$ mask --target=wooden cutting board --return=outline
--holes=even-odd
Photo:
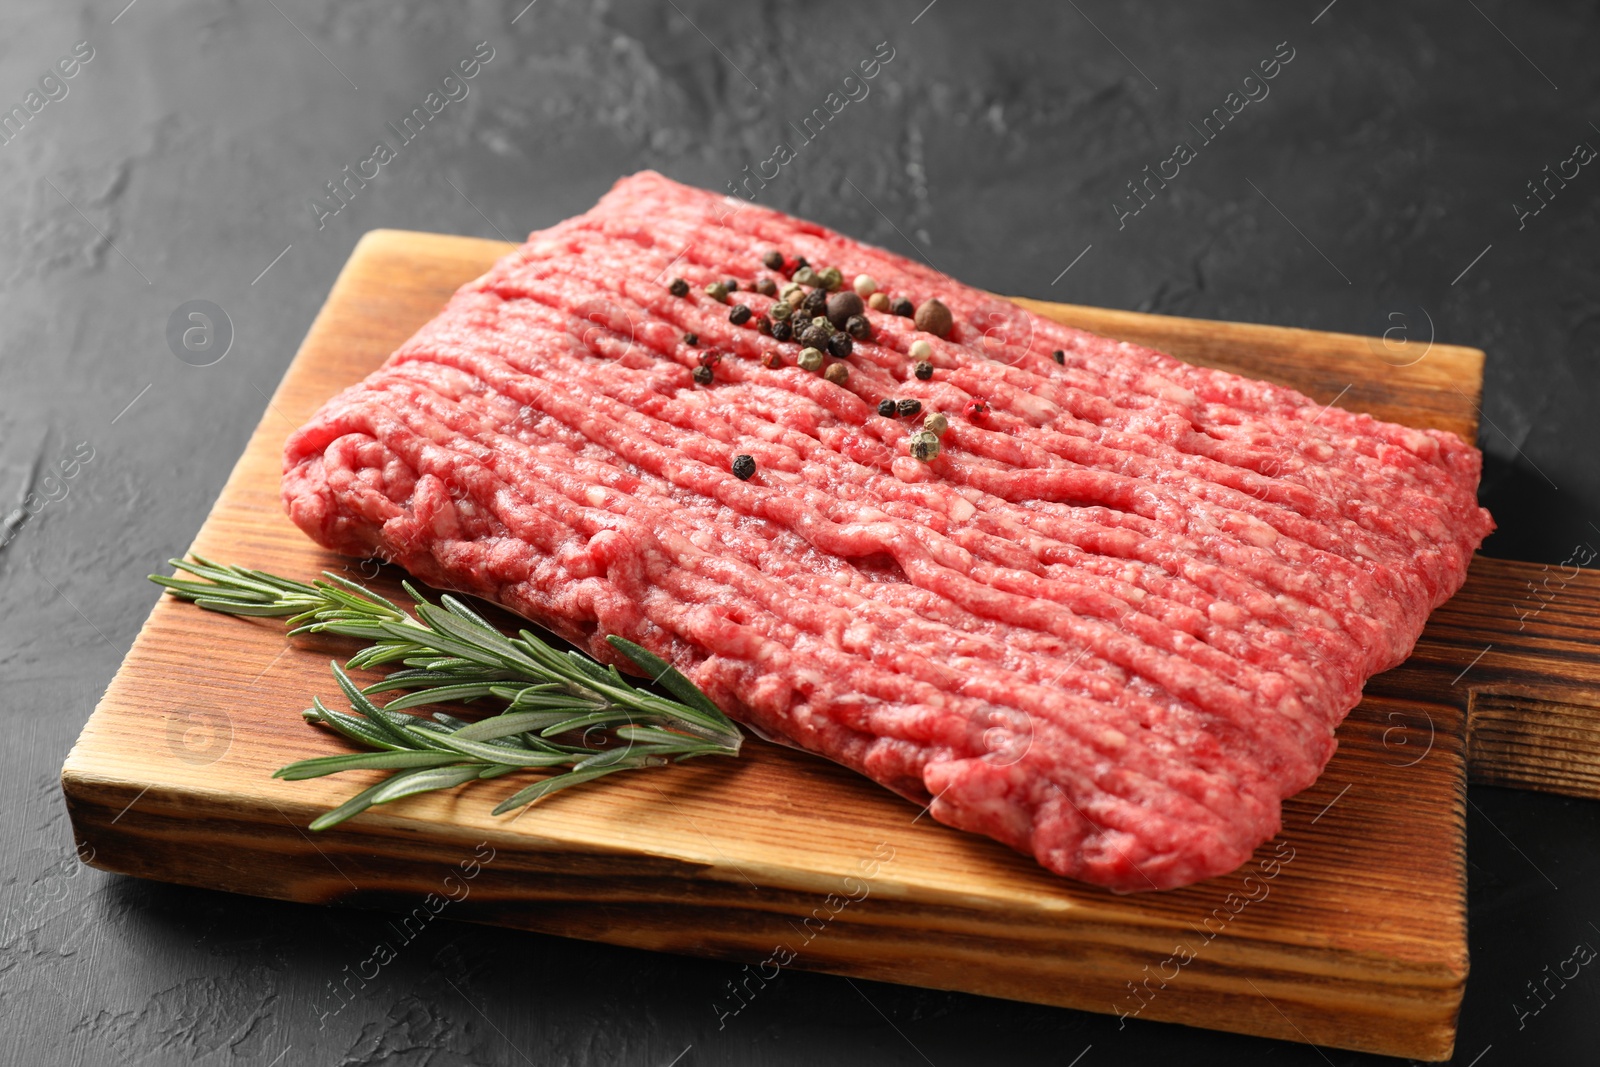
[[[487,814],[517,784],[503,780],[387,805],[321,835],[304,830],[309,821],[373,779],[358,774],[290,784],[269,775],[293,759],[347,750],[339,740],[299,719],[312,694],[335,696],[327,661],[349,646],[286,643],[278,623],[225,617],[162,598],[65,763],[61,780],[77,836],[99,867],[132,875],[289,900],[429,912],[524,929],[746,962],[738,988],[706,988],[707,1010],[730,1020],[781,968],[796,967],[1434,1060],[1450,1056],[1466,970],[1464,796],[1468,714],[1495,724],[1475,746],[1484,780],[1595,791],[1598,765],[1567,754],[1582,708],[1600,705],[1600,664],[1593,638],[1600,587],[1591,574],[1572,575],[1540,611],[1521,618],[1510,606],[1539,568],[1478,560],[1467,590],[1437,615],[1412,662],[1378,680],[1339,732],[1340,749],[1316,786],[1286,803],[1283,832],[1240,871],[1183,890],[1122,897],[1057,878],[996,843],[940,826],[913,805],[829,762],[752,739],[739,761],[704,760],[568,792],[515,818]],[[194,544],[196,552],[308,580],[325,567],[366,579],[357,563],[320,551],[284,518],[277,496],[283,438],[335,391],[359,379],[510,246],[476,239],[378,230],[357,246]],[[1350,336],[1024,302],[1048,316],[1206,363],[1294,385],[1317,399],[1474,437],[1483,354],[1437,343],[1409,366],[1381,343]],[[399,594],[387,568],[374,587]]]

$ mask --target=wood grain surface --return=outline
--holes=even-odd
[[[1381,677],[1339,732],[1340,749],[1316,786],[1286,803],[1283,832],[1240,871],[1183,890],[1121,897],[1060,879],[994,842],[939,826],[913,805],[826,761],[753,740],[739,761],[704,760],[572,791],[514,818],[487,814],[518,783],[497,781],[389,805],[319,835],[303,827],[374,777],[355,774],[291,784],[270,773],[297,758],[347,750],[298,716],[312,694],[333,695],[327,660],[351,649],[333,642],[286,643],[278,623],[223,617],[165,598],[158,603],[61,772],[76,833],[101,867],[140,876],[290,900],[415,910],[447,893],[452,872],[482,860],[470,896],[450,905],[450,916],[577,937],[748,962],[741,984],[706,1009],[733,1014],[782,968],[812,969],[1433,1060],[1449,1057],[1467,968],[1464,897],[1466,716],[1497,724],[1479,748],[1506,767],[1548,743],[1600,670],[1583,631],[1600,587],[1546,607],[1520,642],[1500,635],[1519,620],[1504,604],[1523,572],[1480,560],[1473,589],[1436,616],[1415,661]],[[277,497],[282,440],[334,391],[359,379],[509,245],[473,239],[378,230],[357,247],[193,546],[204,554],[307,579],[328,567],[365,580],[376,572],[318,549],[285,519]],[[1055,318],[1301,388],[1321,401],[1473,434],[1483,354],[1440,344],[1407,367],[1363,338],[1030,303]],[[1551,762],[1542,781],[1596,783],[1593,771]],[[1487,689],[1453,681],[1482,639],[1497,646],[1471,666]],[[1561,675],[1571,651],[1581,650],[1585,674]],[[387,595],[398,577],[386,568],[372,584]]]

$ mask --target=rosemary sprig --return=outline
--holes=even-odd
[[[408,582],[401,583],[414,603],[415,616],[361,585],[328,571],[314,584],[215,562],[196,554],[169,563],[192,577],[150,575],[171,594],[206,609],[242,616],[285,617],[290,634],[332,633],[369,642],[346,663],[347,670],[401,665],[381,681],[360,689],[336,662],[330,666],[352,712],[334,711],[317,698],[303,716],[375,751],[306,759],[280,769],[275,776],[294,781],[357,769],[389,769],[396,773],[314,820],[311,829],[327,829],[379,803],[515,772],[566,766],[571,769],[531,784],[494,808],[495,815],[523,807],[562,789],[613,773],[706,755],[737,755],[743,738],[737,727],[686,677],[648,650],[615,635],[606,640],[677,699],[669,699],[633,685],[614,667],[602,665],[576,651],[560,652],[524,628],[514,636],[502,633],[461,601],[446,594],[433,605]],[[426,717],[401,713],[424,704],[486,700],[505,704],[500,713],[472,723],[440,711]],[[380,708],[369,696],[395,690],[409,691]]]

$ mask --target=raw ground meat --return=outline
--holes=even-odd
[[[286,444],[282,498],[293,520],[321,545],[356,556],[384,556],[426,581],[487,597],[613,662],[604,634],[621,634],[675,663],[736,719],[848,766],[922,804],[942,823],[995,837],[1062,875],[1123,891],[1182,886],[1233,869],[1279,829],[1280,801],[1314,782],[1335,748],[1333,733],[1370,676],[1405,659],[1431,610],[1456,591],[1491,519],[1475,502],[1481,454],[1449,432],[1416,430],[1321,405],[1288,388],[1183,364],[1154,351],[1053,324],[905,259],[776,212],[644,174],[622,180],[592,211],[539,233],[461,291],[373,375],[333,399]],[[763,315],[774,299],[752,290],[758,277],[785,286],[795,258],[874,278],[887,296],[943,300],[955,321],[946,339],[919,332],[909,318],[868,309],[872,339],[856,341],[843,385],[797,368],[798,342],[777,342],[704,293],[710,281],[739,280],[730,300]],[[941,454],[926,464],[910,457],[908,434],[934,411],[950,416]],[[908,419],[877,414],[882,399],[917,398],[923,413]],[[916,379],[909,347],[928,340],[933,377]],[[709,386],[692,378],[704,352],[722,352]],[[748,482],[730,472],[739,453],[757,461]],[[769,249],[789,256],[781,272],[762,266]],[[691,285],[685,298],[667,288],[678,275]]]

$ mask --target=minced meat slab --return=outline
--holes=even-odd
[[[604,635],[621,634],[676,664],[730,714],[756,729],[842,763],[930,809],[935,820],[1001,840],[1062,875],[1125,892],[1179,886],[1232,870],[1280,828],[1280,800],[1311,785],[1335,749],[1334,732],[1369,677],[1405,659],[1431,610],[1456,591],[1492,519],[1474,500],[1482,456],[1452,433],[1407,428],[1320,404],[1288,388],[1182,363],[1161,353],[1052,323],[905,259],[810,223],[644,173],[623,180],[588,213],[540,232],[465,287],[374,374],[334,398],[287,442],[281,495],[292,520],[321,545],[350,555],[386,557],[426,581],[490,599],[613,662]],[[940,299],[954,315],[947,337],[918,332],[911,318],[869,309],[870,339],[855,339],[844,383],[798,368],[799,341],[777,341],[758,327],[774,300],[754,288],[760,278],[785,286],[796,260],[873,277],[889,298]],[[908,436],[934,411],[950,422],[930,463],[912,458]],[[909,348],[929,341],[933,377],[917,379]],[[879,415],[883,399],[921,401],[912,417]],[[727,304],[706,295],[708,282],[737,280]],[[748,481],[731,472],[737,455],[756,461]],[[736,326],[729,308],[741,302],[755,314]],[[787,257],[781,271],[762,265],[772,249]]]

